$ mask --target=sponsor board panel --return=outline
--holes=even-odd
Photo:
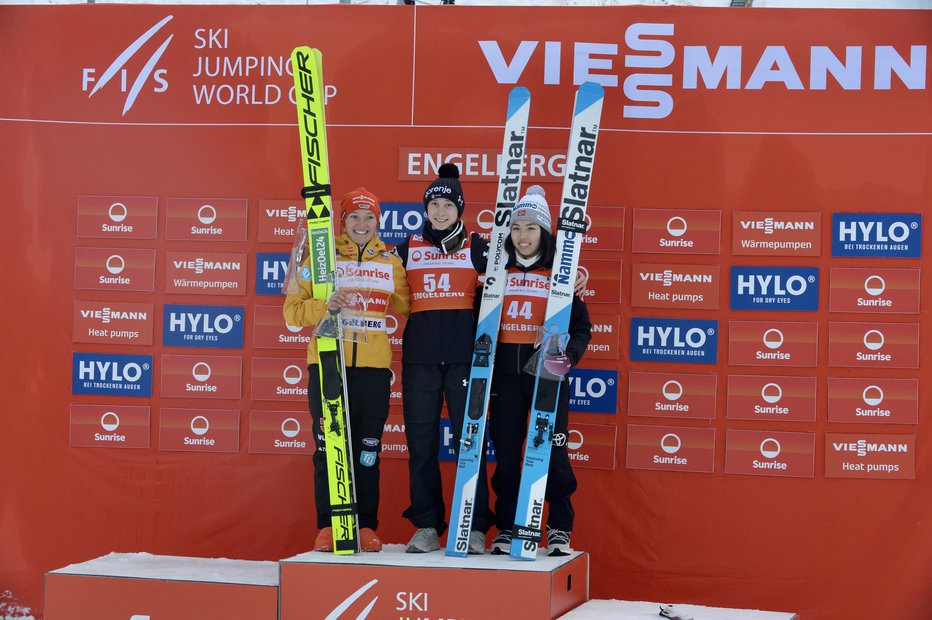
[[[399,244],[410,235],[422,232],[425,218],[424,202],[382,202],[380,223],[379,236],[389,247]]]
[[[163,312],[163,345],[184,347],[229,348],[241,349],[243,345],[244,319],[244,306],[205,306],[197,305],[165,304]]]
[[[247,255],[243,253],[209,252],[167,252],[165,293],[229,295],[246,295],[246,277]]]
[[[583,295],[583,299],[587,304],[598,303],[618,304],[621,299],[621,285],[622,261],[615,259],[587,259],[579,263],[579,271],[588,278],[587,289]]]
[[[235,356],[170,355],[166,354],[161,356],[161,383],[160,396],[165,397],[184,397],[238,399],[242,396],[242,357]]]
[[[72,341],[76,343],[92,343],[142,345],[151,345],[153,341],[154,307],[152,303],[120,302],[107,302],[75,300],[74,305]]]
[[[755,211],[733,211],[732,216],[732,255],[770,256],[821,256],[821,212],[777,212]]]
[[[691,309],[719,309],[719,279],[720,267],[715,265],[669,264],[655,264],[635,263],[632,268],[631,303],[632,307]]]
[[[402,350],[403,336],[406,324],[406,317],[397,315],[389,308],[386,317],[386,331],[392,351],[400,352]]]
[[[843,367],[898,368],[917,369],[919,364],[919,323],[851,323],[829,321],[829,366]]]
[[[832,213],[832,257],[841,257],[921,258],[922,230],[922,213]]]
[[[917,424],[919,406],[919,379],[828,377],[828,422],[835,422],[895,424]]]
[[[156,239],[157,233],[158,197],[124,196],[101,196],[79,195],[77,201],[77,223],[76,234],[77,238]]]
[[[915,479],[916,443],[916,435],[841,433],[825,433],[825,477],[830,478],[911,479]]]
[[[817,382],[816,377],[728,375],[726,418],[740,420],[814,422],[816,418]]]
[[[818,323],[812,322],[729,321],[729,364],[741,366],[765,366],[816,367],[818,360]]]
[[[300,327],[287,324],[283,316],[282,306],[274,306],[256,305],[254,311],[253,344],[254,348],[273,349],[306,350],[312,337],[313,327],[309,326]]]
[[[379,458],[386,459],[408,459],[408,450],[406,440],[404,418],[402,414],[390,413],[385,423],[381,440],[382,444],[382,451]]]
[[[239,430],[240,412],[235,410],[176,408],[161,408],[159,414],[159,450],[164,451],[179,451],[235,453],[239,451]]]
[[[802,311],[818,311],[819,293],[819,269],[815,267],[770,267],[732,266],[730,285],[730,309],[735,310]]]
[[[591,339],[587,346],[585,355],[587,359],[600,359],[617,360],[621,358],[619,341],[621,332],[621,318],[617,315],[604,315],[590,314],[590,320],[592,324]]]
[[[450,461],[454,462],[458,459],[454,449],[454,438],[452,428],[452,424],[449,418],[445,416],[440,418],[440,442],[438,454],[439,461]],[[486,444],[486,461],[489,463],[495,463],[495,450],[491,440],[490,435],[487,430],[485,442]]]
[[[259,252],[257,256],[256,279],[255,293],[261,295],[282,295],[282,292],[290,258],[290,253],[267,253]]]
[[[402,407],[403,403],[402,398],[402,385],[401,381],[402,375],[402,365],[400,360],[392,360],[389,369],[391,373],[390,380],[390,385],[389,402],[390,406]]]
[[[807,432],[792,432],[726,429],[725,461],[725,473],[770,476],[813,478],[815,466],[815,434]]]
[[[584,247],[602,250],[614,250],[621,251],[624,247],[624,225],[625,211],[624,207],[599,206],[590,205],[587,209],[586,220],[586,231],[583,237]],[[464,212],[462,217],[467,230],[478,232],[486,241],[490,240],[494,216],[495,204],[491,203],[470,201],[469,206]],[[556,196],[557,203],[552,202],[550,211],[552,219],[556,221],[556,209],[560,197]],[[418,205],[421,211],[423,215],[423,205]],[[419,229],[412,232],[421,232]]]
[[[251,398],[255,400],[268,401],[283,401],[306,402],[308,397],[308,367],[304,359],[252,357]]]
[[[141,448],[150,448],[150,406],[142,406],[83,404],[71,403],[70,408],[70,433],[69,446],[74,447]]]
[[[652,253],[699,254],[716,255],[720,253],[721,210],[646,209],[634,208],[633,220],[632,249],[635,252]]]
[[[251,410],[249,418],[248,443],[248,452],[258,454],[311,455],[314,451],[313,426],[312,419],[307,411],[279,411]]]
[[[166,202],[166,239],[172,240],[231,241],[247,241],[247,216],[248,200],[244,198],[168,198]]]
[[[653,426],[629,424],[627,429],[626,469],[640,469],[705,473],[712,473],[714,469],[715,429],[668,426]]]
[[[398,181],[422,181],[428,183],[437,178],[439,167],[445,163],[453,163],[459,168],[462,182],[498,182],[501,166],[501,148],[468,146],[461,147],[401,146],[398,150]],[[529,149],[525,150],[522,171],[524,184],[548,182],[553,182],[564,177],[566,164],[566,151],[557,149]],[[547,201],[554,202],[554,197]]]
[[[575,367],[569,372],[569,410],[576,412],[616,414],[617,410],[618,371]]]
[[[628,416],[700,419],[714,420],[716,410],[717,375],[711,374],[630,372],[628,378]]]
[[[72,394],[91,394],[148,397],[152,396],[152,355],[132,355],[74,352],[72,370]]]
[[[156,250],[147,249],[77,247],[75,253],[74,288],[78,290],[129,291],[142,291],[149,292],[154,291]]]
[[[830,273],[829,312],[912,314],[918,314],[920,306],[920,269],[870,268],[856,268],[832,267]]]
[[[306,229],[306,213],[303,201],[297,200],[265,199],[258,199],[258,221],[257,242],[262,243],[294,243],[295,236],[297,229]]]
[[[658,318],[632,317],[631,324],[630,357],[631,361],[646,361],[715,364],[717,360],[718,344],[718,322],[713,320],[663,319]]]
[[[616,468],[617,425],[586,424],[570,422],[566,442],[568,456],[574,467],[582,468],[612,470]]]

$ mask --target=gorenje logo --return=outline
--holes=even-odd
[[[206,306],[166,304],[164,308],[163,337],[163,344],[167,346],[226,348],[243,348],[243,316],[244,308],[240,306]]]
[[[830,76],[846,90],[889,90],[895,74],[909,90],[923,90],[927,87],[925,73],[927,49],[925,45],[911,45],[908,61],[891,45],[868,46],[866,57],[873,53],[874,80],[862,88],[862,45],[851,45],[844,60],[839,59],[829,46],[811,46],[809,58],[792,58],[786,45],[768,45],[757,55],[739,45],[682,45],[679,50],[674,44],[674,23],[633,23],[624,31],[623,40],[630,53],[619,54],[619,42],[572,42],[572,51],[560,41],[522,40],[510,60],[506,60],[503,49],[515,49],[513,41],[481,40],[478,44],[495,79],[500,84],[527,83],[531,78],[523,74],[528,66],[543,67],[543,85],[558,85],[570,72],[561,69],[562,60],[572,64],[573,83],[593,81],[607,88],[622,87],[623,95],[630,105],[623,105],[623,118],[661,119],[672,115],[675,102],[670,91],[676,82],[686,91],[702,88],[713,91],[721,89],[759,91],[769,84],[780,84],[788,90],[824,90]],[[615,69],[616,73],[604,73],[614,67],[651,70],[644,72]],[[796,67],[809,67],[809,75],[800,75]],[[671,70],[682,66],[682,75],[675,76]],[[529,62],[535,56],[543,58],[533,63]],[[625,76],[619,85],[619,73]]]
[[[147,397],[151,396],[152,356],[146,355],[124,355],[74,352],[73,357],[72,394],[103,394]]]
[[[833,213],[832,256],[908,258],[920,258],[922,234],[921,228],[922,218],[921,213]]]
[[[119,75],[120,91],[128,94],[122,112],[123,117],[131,109],[150,76],[156,84],[152,90],[159,93],[167,91],[168,85],[166,78],[167,70],[155,68],[158,62],[166,50],[174,35],[169,35],[149,58],[136,76],[127,93],[128,79],[127,71],[124,66],[165,24],[172,20],[174,16],[168,16],[157,23],[139,37],[124,50],[123,50],[98,79],[94,68],[84,67],[82,75],[82,90],[86,92],[94,84],[88,96],[90,98],[113,79]]]
[[[755,267],[733,266],[731,270],[731,310],[775,310],[814,311],[818,309],[818,267]]]
[[[630,357],[632,361],[653,361],[716,364],[717,356],[717,320],[695,320],[644,318],[634,317],[631,321],[631,344]]]

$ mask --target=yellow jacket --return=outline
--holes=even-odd
[[[367,326],[366,342],[342,342],[346,366],[388,368],[391,361],[391,350],[385,327],[387,306],[391,306],[395,314],[407,316],[410,309],[410,293],[405,272],[400,259],[396,256],[388,253],[385,244],[377,237],[373,237],[360,254],[360,248],[344,234],[335,239],[335,247],[337,258],[337,276],[345,288],[358,289],[367,299],[365,314]],[[299,292],[287,296],[282,312],[287,323],[296,326],[316,326],[327,311],[327,301],[313,298],[309,270],[302,269],[298,279]],[[312,337],[308,347],[308,364],[318,364],[316,339]]]

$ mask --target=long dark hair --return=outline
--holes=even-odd
[[[536,263],[546,268],[552,268],[555,248],[555,241],[550,231],[541,227],[540,248],[540,257]],[[517,264],[517,251],[512,242],[510,228],[505,240],[504,248],[508,255],[507,267]]]

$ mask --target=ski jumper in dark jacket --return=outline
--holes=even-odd
[[[496,466],[491,481],[496,497],[494,511],[498,531],[513,530],[523,458],[523,445],[527,434],[528,418],[534,395],[535,376],[525,371],[525,366],[535,349],[537,327],[543,323],[553,259],[553,244],[548,235],[542,246],[540,256],[535,263],[525,266],[517,261],[511,239],[506,240],[505,247],[509,253],[508,274],[491,388],[489,430],[496,453]],[[545,497],[549,504],[548,527],[569,532],[573,530],[574,512],[570,498],[578,487],[565,446],[568,430],[569,382],[565,377],[560,387]],[[578,296],[574,296],[571,308],[568,343],[565,352],[572,366],[576,366],[585,351],[591,336],[591,323],[586,305]]]

